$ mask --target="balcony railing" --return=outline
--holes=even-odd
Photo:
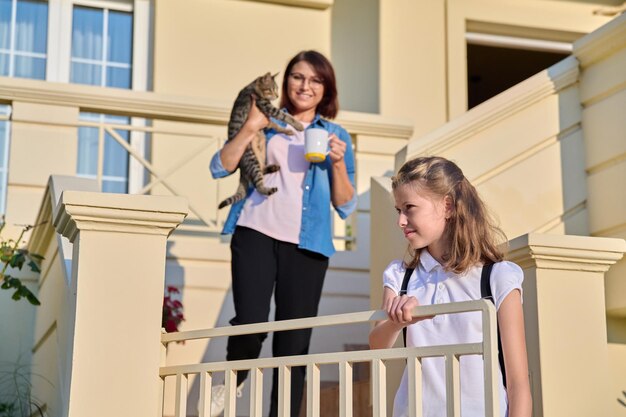
[[[48,130],[55,138],[64,137],[67,141],[56,141],[60,146],[67,147],[67,152],[63,153],[65,160],[45,164],[51,172],[81,175],[96,179],[99,184],[108,183],[117,185],[128,182],[128,193],[183,196],[188,199],[190,215],[180,229],[186,232],[217,235],[221,230],[228,210],[217,210],[218,202],[235,192],[238,175],[217,181],[210,180],[208,166],[212,154],[220,148],[226,139],[226,128],[230,111],[230,104],[199,98],[169,96],[157,93],[110,89],[89,86],[0,77],[0,102],[13,107],[10,115],[0,115],[0,121],[7,121],[26,128],[20,131],[11,129],[12,140],[22,140],[22,136]],[[358,159],[358,139],[362,134],[367,141],[406,140],[412,135],[411,124],[392,121],[378,115],[346,112],[341,112],[339,121],[353,137]],[[356,229],[355,220],[343,221],[333,215],[333,238],[339,249],[349,249],[353,244]],[[88,172],[79,172],[77,160],[84,165],[85,155],[78,155],[74,160],[80,130],[90,130]],[[390,155],[377,150],[379,159],[386,162]],[[109,151],[115,153],[117,160],[107,161]],[[85,114],[108,115],[104,117],[84,118]],[[24,185],[29,179],[15,179],[17,184]],[[125,170],[119,166],[128,166],[128,175],[118,172]],[[369,160],[373,152],[364,147]],[[77,167],[68,167],[67,163],[75,163]]]
[[[407,362],[408,372],[409,417],[418,417],[422,415],[421,391],[421,359],[439,357],[445,358],[446,398],[446,416],[460,416],[460,357],[466,355],[483,355],[484,369],[485,417],[499,416],[497,373],[496,313],[493,304],[484,300],[416,307],[413,312],[413,317],[480,311],[482,315],[483,342],[440,346],[403,348],[310,354],[308,355],[206,363],[161,367],[160,372],[163,389],[163,399],[173,399],[175,417],[187,416],[187,398],[189,377],[194,375],[200,379],[198,411],[200,417],[210,417],[211,389],[214,375],[224,373],[226,396],[224,417],[236,417],[236,371],[250,370],[250,392],[249,417],[258,417],[262,416],[263,372],[278,368],[279,376],[278,416],[288,416],[290,408],[290,371],[293,366],[306,366],[306,417],[320,417],[320,365],[338,366],[339,372],[339,416],[344,417],[353,417],[352,401],[353,387],[352,368],[355,363],[369,363],[371,367],[371,384],[373,417],[385,417],[387,408],[386,363],[390,361],[403,360]],[[380,310],[327,316],[181,332],[161,335],[164,346],[171,342],[248,334],[361,323],[386,319],[386,312]],[[175,392],[167,391],[165,381],[168,377],[176,379]]]

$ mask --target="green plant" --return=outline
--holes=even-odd
[[[22,239],[25,233],[36,226],[28,225],[24,226],[19,236],[16,240],[11,239],[5,240],[2,236],[2,232],[5,226],[4,215],[0,221],[0,262],[3,266],[0,275],[1,284],[0,289],[7,290],[14,290],[12,299],[17,301],[24,298],[33,305],[40,305],[40,302],[34,294],[25,286],[19,278],[9,275],[7,271],[9,267],[21,270],[25,263],[33,272],[40,273],[40,264],[43,259],[41,255],[29,252],[26,248],[19,248],[20,244],[24,243]],[[1,413],[0,417],[5,417]]]
[[[30,378],[36,376],[49,383],[42,375],[32,374],[28,365],[9,363],[4,363],[0,372],[0,417],[33,417],[35,416],[44,417],[44,411],[45,407],[32,395],[32,386]]]

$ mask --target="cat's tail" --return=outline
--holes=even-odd
[[[239,184],[237,191],[235,194],[229,197],[224,200],[218,205],[218,209],[221,209],[229,205],[234,204],[244,199],[246,195],[246,191],[242,184]]]

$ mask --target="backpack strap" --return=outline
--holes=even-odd
[[[401,288],[399,295],[404,295],[407,293],[408,283],[411,276],[414,270],[414,268],[407,268],[404,276]],[[406,325],[403,329],[403,337],[404,345],[406,348],[406,338],[407,330]]]
[[[482,267],[481,278],[481,298],[486,299],[490,299],[495,306],[495,300],[492,294],[490,283],[490,278],[491,272],[493,268],[494,263],[487,263]],[[506,389],[506,374],[504,360],[499,328],[499,322],[498,324],[497,331],[498,353],[498,358],[503,379],[503,384]]]

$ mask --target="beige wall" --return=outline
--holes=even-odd
[[[331,59],[336,70],[340,107],[345,110],[373,113],[379,113],[380,109],[379,103],[380,75],[379,27],[380,25],[379,0],[340,0],[334,2],[331,12]]]
[[[456,158],[500,217],[510,237],[531,231],[623,237],[623,194],[615,193],[623,176],[622,142],[616,132],[623,132],[623,120],[612,113],[623,104],[622,72],[610,72],[624,66],[624,52],[617,53],[594,66],[584,65],[582,87],[575,84],[578,68],[561,67],[559,71],[544,74],[515,93],[458,118],[445,129],[429,133],[465,110],[465,29],[512,35],[537,36],[570,41],[611,19],[591,14],[599,6],[594,2],[499,0],[459,0],[416,2],[411,0],[367,1],[370,7],[351,14],[348,9],[364,4],[355,0],[320,1],[311,8],[296,0],[285,6],[274,2],[219,0],[188,0],[181,2],[159,0],[154,2],[154,95],[18,79],[0,80],[0,98],[13,106],[7,216],[9,223],[33,223],[49,173],[74,175],[76,168],[76,121],[80,107],[168,120],[155,122],[154,127],[189,130],[205,136],[196,139],[182,138],[179,133],[154,135],[153,163],[202,216],[215,220],[215,201],[234,190],[235,177],[212,186],[206,166],[216,144],[207,135],[223,138],[230,105],[239,89],[262,71],[282,71],[289,57],[301,49],[317,49],[331,57],[337,66],[341,98],[347,109],[379,111],[382,116],[344,112],[340,120],[355,137],[359,207],[354,219],[357,232],[356,251],[337,254],[332,260],[321,308],[322,314],[369,309],[367,273],[378,279],[387,259],[370,259],[369,240],[380,246],[389,242],[370,225],[370,177],[391,174],[395,156],[410,135],[414,137],[407,151],[411,155],[427,150]],[[229,292],[229,258],[227,244],[214,233],[207,235],[199,217],[195,213],[170,242],[167,266],[168,282],[183,286],[187,329],[225,324],[232,315]],[[625,341],[623,321],[623,260],[607,279],[607,308],[616,315],[609,318],[609,337]],[[313,349],[340,348],[347,342],[366,342],[366,328],[338,340],[323,332],[314,334]],[[209,352],[206,345],[197,345],[185,353],[176,345],[169,356],[173,362],[224,354],[223,343]],[[49,342],[57,331],[44,324],[36,332],[41,341],[35,359],[56,355]],[[587,126],[606,140],[585,155]],[[592,86],[593,104],[581,110],[572,97],[585,94],[585,86]],[[532,93],[532,105],[518,98],[545,86],[549,93]],[[358,20],[357,16],[378,23],[378,33]],[[352,60],[348,52],[355,33],[360,36]],[[602,211],[605,199],[612,201],[613,211]],[[188,164],[171,173],[176,162],[187,160]],[[171,194],[162,185],[153,192]],[[51,256],[51,272],[59,271]],[[490,119],[500,107],[507,108]],[[23,93],[17,100],[14,88]],[[39,291],[47,292],[45,281]],[[588,181],[584,169],[591,170]],[[372,296],[374,307],[380,302]]]
[[[397,158],[396,169],[407,159],[420,155],[440,155],[455,161],[462,169],[469,180],[473,183],[498,219],[506,235],[511,238],[529,231],[547,233],[587,234],[584,152],[580,122],[581,118],[577,85],[578,65],[574,59],[568,59],[484,103],[446,125],[412,142],[407,146],[406,157],[402,154]]]
[[[78,108],[69,106],[60,106],[49,103],[12,102],[11,136],[6,215],[8,228],[5,232],[11,235],[18,234],[15,224],[33,224],[49,174],[75,175],[77,167],[77,128],[71,125],[78,119]],[[45,124],[54,123],[54,127]]]
[[[380,1],[380,111],[382,115],[401,117],[411,120],[415,127],[415,138],[447,122],[447,70],[445,52],[446,29],[444,24],[445,12],[445,2],[439,1],[418,2],[410,0]]]
[[[611,364],[610,369],[611,376],[609,389],[610,411],[609,409],[610,416],[618,417],[622,417],[626,416],[626,407],[618,402],[617,399],[619,399],[626,404],[626,395],[622,392],[626,390],[626,344],[622,343],[620,344],[609,343],[608,347],[609,363]]]
[[[599,8],[598,4],[570,1],[552,1],[530,2],[523,0],[449,0],[448,5],[447,23],[449,27],[447,49],[449,76],[449,104],[451,118],[461,115],[467,108],[467,88],[465,32],[471,30],[486,31],[499,34],[551,40],[563,40],[571,42],[581,35],[591,32],[609,21],[610,17],[594,15],[593,11]]]
[[[323,10],[303,7],[295,7],[255,1],[205,0],[188,0],[183,3],[166,0],[156,0],[155,5],[154,63],[154,92],[188,96],[200,96],[223,101],[230,105],[240,89],[258,76],[268,71],[274,72],[283,71],[290,57],[302,49],[316,49],[329,56],[330,50],[330,9]]]
[[[626,238],[626,190],[623,183],[626,176],[626,142],[623,137],[626,126],[622,111],[617,110],[626,106],[626,70],[626,15],[623,15],[592,35],[575,43],[575,54],[581,62],[582,69],[580,95],[583,108],[582,121],[586,151],[585,166],[587,174],[588,202],[590,234],[596,236]],[[626,261],[622,260],[606,276],[606,308],[609,315],[610,341],[624,341],[626,337],[624,330],[626,319]]]
[[[418,2],[407,0],[380,2],[380,107],[382,115],[397,115],[409,118],[415,125],[415,137],[419,137],[465,112],[467,108],[467,71],[465,34],[469,31],[483,33],[570,42],[608,22],[612,18],[592,14],[600,5],[589,2],[562,1],[488,0],[457,0]]]

